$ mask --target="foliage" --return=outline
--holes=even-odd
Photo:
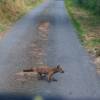
[[[100,55],[100,13],[97,12],[100,10],[99,4],[100,4],[99,2],[98,7],[97,4],[97,0],[70,0],[65,0],[65,4],[70,15],[72,19],[72,21],[74,24],[74,25],[76,28],[79,34],[78,33],[80,40],[83,42],[81,42],[89,52],[91,52],[95,54],[96,52],[94,50],[96,47],[98,52],[99,51],[98,55],[99,53]],[[89,1],[90,1],[92,2],[90,3]],[[100,0],[98,1],[100,2]],[[91,4],[91,8],[90,6]],[[94,6],[95,4],[96,6]]]
[[[34,7],[38,4],[44,0],[0,0],[0,31],[4,31],[5,27],[3,26],[8,26],[13,22],[14,22],[18,19],[30,9]]]
[[[75,5],[80,6],[87,9],[92,11],[96,14],[100,14],[100,0],[72,0]]]

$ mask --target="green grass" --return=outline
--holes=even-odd
[[[93,47],[100,45],[100,39],[92,39],[94,40],[86,41],[85,45],[87,45]]]
[[[5,28],[1,23],[0,25],[0,32],[2,32],[6,29]]]
[[[73,3],[73,0],[65,0],[65,5],[68,12],[71,18],[72,22],[75,27],[77,32],[82,45],[86,48],[91,52],[93,51],[93,54],[96,52],[92,50],[96,49],[95,48],[99,49],[97,50],[100,51],[100,15],[92,14],[94,13],[89,10],[83,7],[77,6]]]
[[[33,3],[33,0],[4,0],[1,2],[0,0],[0,33],[6,31],[8,28],[10,26],[19,19],[27,12],[31,9],[35,8],[37,6],[45,0],[35,0]]]
[[[83,40],[83,36],[85,33],[80,24],[79,21],[75,20],[73,16],[71,17],[72,21],[72,22],[76,28],[76,31],[78,32],[79,40],[80,38],[82,45],[84,41]],[[70,15],[71,15],[71,14],[70,13]]]

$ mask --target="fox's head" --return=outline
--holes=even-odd
[[[63,66],[57,65],[57,67],[56,67],[58,72],[63,73],[64,73],[64,71],[62,67]]]

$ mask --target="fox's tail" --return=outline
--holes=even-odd
[[[23,72],[33,72],[33,69],[24,69]]]

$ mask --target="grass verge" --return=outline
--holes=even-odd
[[[99,49],[100,43],[100,16],[94,15],[93,14],[93,13],[87,10],[80,7],[76,6],[72,3],[72,0],[65,0],[65,5],[72,19],[72,21],[74,25],[75,26],[78,33],[79,37],[82,42],[81,42],[87,49],[92,50],[94,49],[92,48],[96,48],[98,47]]]
[[[45,0],[4,0],[0,1],[0,38],[2,38],[3,37],[5,33],[12,24],[13,23],[23,16],[23,15],[31,9],[34,8],[44,1]]]
[[[65,5],[71,17],[73,23],[75,27],[78,34],[79,38],[81,41],[82,45],[86,48],[89,53],[91,53],[91,55],[95,55],[96,59],[97,58],[99,57],[100,59],[100,15],[96,15],[92,13],[94,12],[91,12],[91,11],[75,5],[73,2],[73,0],[65,0]],[[99,65],[99,71],[100,69],[100,60],[99,58],[99,63],[98,67]]]

